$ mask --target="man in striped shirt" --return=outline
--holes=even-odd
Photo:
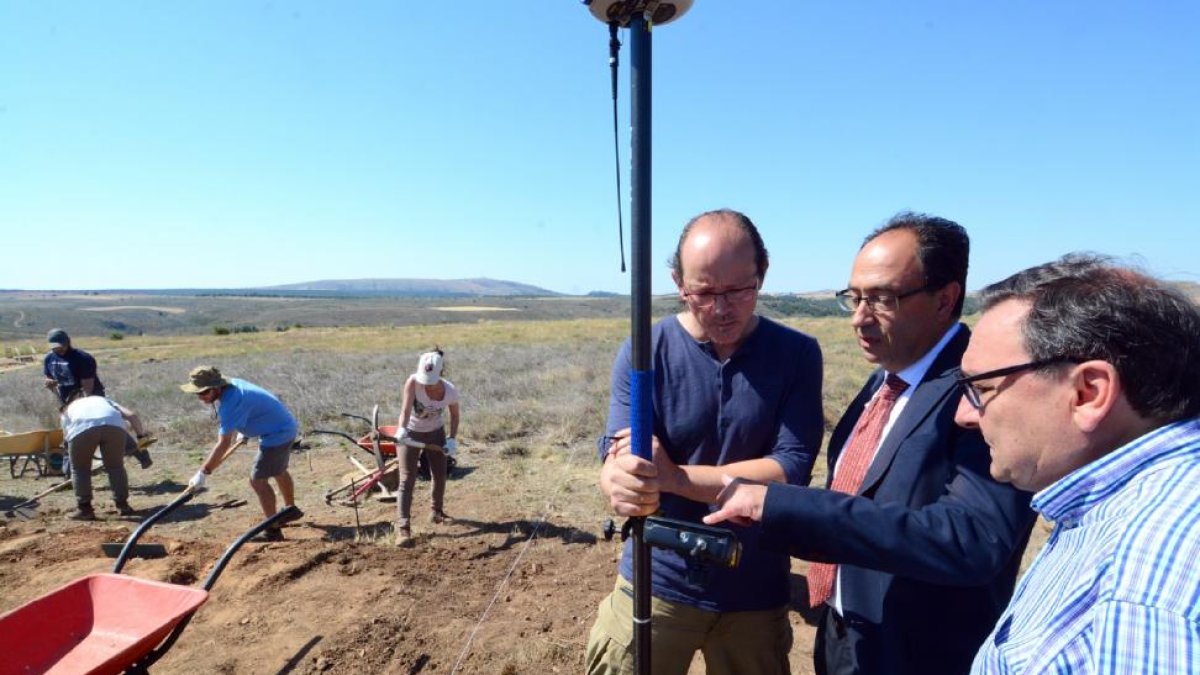
[[[1196,303],[1159,281],[1096,256],[1072,255],[1019,273],[984,290],[980,298],[983,312],[962,360],[963,397],[955,420],[964,427],[979,428],[991,447],[993,477],[1035,493],[1032,506],[1055,525],[1051,536],[1018,586],[1007,609],[975,658],[972,673],[1200,673],[1200,316]]]

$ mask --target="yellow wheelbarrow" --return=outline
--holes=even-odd
[[[13,434],[0,431],[0,457],[7,457],[9,461],[10,477],[19,478],[32,468],[39,477],[51,474],[60,475],[65,450],[63,445],[64,437],[62,429],[37,430]]]

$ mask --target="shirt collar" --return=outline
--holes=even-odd
[[[1035,494],[1031,506],[1049,520],[1077,520],[1093,507],[1127,484],[1131,479],[1147,470],[1148,466],[1185,453],[1200,454],[1200,418],[1193,418],[1160,427],[1077,469]]]

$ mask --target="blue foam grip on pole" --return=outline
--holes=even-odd
[[[654,384],[653,371],[642,371],[634,370],[632,374],[631,409],[631,431],[632,451],[634,455],[648,461],[652,461],[653,407]]]

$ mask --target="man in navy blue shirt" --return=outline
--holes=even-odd
[[[44,358],[43,367],[46,388],[56,392],[61,402],[65,404],[72,393],[81,389],[85,395],[105,396],[104,386],[97,375],[97,367],[95,359],[84,350],[73,348],[68,334],[59,327],[49,331],[47,338],[50,350]]]
[[[62,328],[54,328],[48,332],[47,340],[50,350],[44,358],[43,367],[46,388],[55,392],[63,406],[76,391],[82,391],[85,396],[106,396],[105,387],[98,377],[96,360],[87,351],[73,347],[67,333]],[[148,451],[140,445],[140,440],[150,437],[142,428],[139,420],[134,429],[137,433],[136,438],[131,435],[125,445],[125,454],[136,458],[143,469],[150,467],[153,463]],[[134,411],[114,403],[127,419],[139,419]]]
[[[722,489],[721,474],[807,485],[824,429],[821,398],[822,359],[815,339],[754,313],[768,263],[767,251],[754,224],[742,213],[724,210],[700,214],[686,225],[670,265],[684,310],[657,323],[652,330],[652,363],[654,382],[653,463],[638,458],[629,452],[631,350],[627,340],[614,362],[607,435],[615,440],[604,448],[600,485],[614,512],[624,516],[660,515],[699,523]],[[788,675],[791,640],[789,566],[787,552],[767,552],[758,547],[759,527],[737,530],[744,553],[737,568],[698,567],[695,560],[656,547],[652,553],[652,671],[657,675],[684,675],[698,650],[703,653],[708,674]],[[631,542],[626,542],[615,590],[602,602],[587,646],[587,672],[593,675],[632,672]]]

